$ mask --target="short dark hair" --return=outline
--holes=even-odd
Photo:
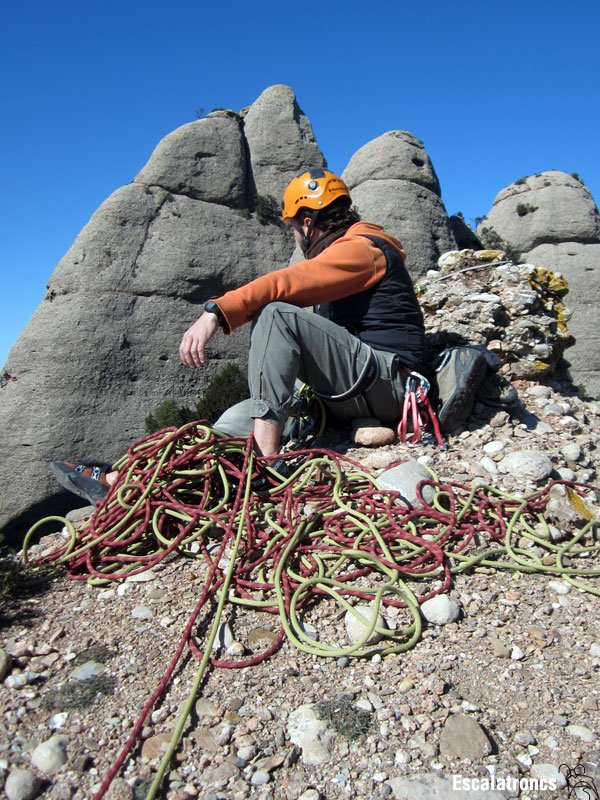
[[[319,210],[314,220],[314,224],[327,233],[333,232],[343,228],[347,228],[360,221],[360,216],[357,211],[356,207],[352,206],[350,198],[344,196],[335,200],[323,209]],[[302,207],[295,216],[295,219],[301,220],[307,217],[311,218],[314,214],[314,210],[306,207]]]

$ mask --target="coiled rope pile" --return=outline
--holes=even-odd
[[[98,583],[119,580],[151,568],[176,551],[206,562],[206,580],[164,676],[144,707],[128,739],[95,797],[101,799],[134,747],[148,715],[165,691],[183,654],[190,651],[200,662],[186,705],[146,798],[155,798],[209,665],[234,669],[257,664],[274,653],[286,637],[302,651],[323,656],[361,656],[404,652],[415,645],[421,636],[420,603],[450,588],[452,574],[478,566],[560,576],[580,589],[600,595],[596,579],[600,576],[598,523],[583,502],[595,487],[561,481],[552,483],[530,497],[519,498],[488,487],[474,487],[434,480],[422,482],[419,493],[423,508],[409,508],[397,493],[378,488],[373,476],[363,471],[360,465],[331,451],[316,449],[296,452],[286,456],[294,472],[283,481],[270,471],[266,459],[256,460],[250,441],[222,436],[203,423],[192,423],[181,428],[163,430],[136,443],[116,466],[119,478],[82,532],[58,516],[41,520],[28,533],[23,547],[27,563],[29,544],[42,525],[58,520],[67,527],[69,537],[62,545],[34,562],[65,564],[70,578]],[[280,631],[265,653],[233,661],[210,656],[227,602],[279,616]],[[360,620],[365,632],[358,642],[346,645],[313,640],[304,630],[302,615],[320,600],[333,602]],[[554,484],[561,483],[581,517],[568,539],[553,543],[544,513]],[[403,625],[393,630],[377,626],[377,616],[391,607],[399,608]],[[358,601],[371,603],[371,618],[366,620],[354,607]],[[425,485],[435,489],[434,500],[427,504],[422,497]],[[201,626],[209,631],[200,644],[194,634]],[[385,637],[373,645],[373,633]]]

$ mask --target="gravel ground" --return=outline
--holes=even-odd
[[[501,786],[501,793],[443,790],[442,776],[525,779],[558,778],[559,765],[582,766],[600,788],[598,705],[600,698],[600,623],[598,597],[546,576],[478,568],[455,577],[450,595],[461,607],[459,620],[443,625],[426,623],[419,643],[407,653],[366,659],[322,658],[299,651],[287,641],[269,661],[239,670],[212,669],[204,681],[160,795],[165,798],[327,800],[379,797],[475,797],[568,798],[570,787],[541,790]],[[21,772],[44,782],[31,793],[6,787],[9,798],[92,798],[126,739],[143,706],[164,673],[203,583],[202,562],[174,557],[135,580],[100,588],[58,577],[10,605],[2,633],[0,715],[0,770],[14,782]],[[347,446],[339,433],[329,443],[374,469],[407,457],[418,458],[444,479],[487,482],[509,492],[532,492],[542,484],[496,469],[509,452],[525,449],[546,453],[555,470],[570,470],[579,481],[595,482],[600,431],[600,405],[561,392],[561,384],[538,385],[523,381],[517,384],[524,408],[518,418],[477,406],[468,427],[451,437],[445,452],[431,445],[409,450],[400,444],[372,449]],[[166,696],[156,705],[131,756],[106,797],[142,799],[192,684],[198,663],[188,656],[181,664]],[[274,638],[278,621],[267,613],[226,610],[233,652],[260,653]],[[323,602],[308,617],[320,637],[344,637],[344,621]],[[38,745],[50,739],[59,761],[40,758]],[[420,775],[419,787],[405,780]],[[557,410],[543,414],[549,403]]]

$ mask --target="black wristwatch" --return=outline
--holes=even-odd
[[[204,310],[208,312],[216,315],[218,321],[221,328],[225,330],[227,327],[227,323],[225,317],[223,313],[217,304],[211,300],[208,300],[204,305]]]

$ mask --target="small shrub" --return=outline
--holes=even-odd
[[[530,204],[518,204],[516,208],[517,214],[522,217],[528,214],[528,213],[532,213],[539,208]]]
[[[171,399],[165,401],[151,414],[146,417],[145,426],[147,433],[153,433],[166,427],[180,427],[190,422],[203,419],[213,422],[228,408],[249,396],[246,374],[236,364],[228,363],[212,378],[193,409],[178,405]]]
[[[526,177],[522,177],[514,182],[516,186],[517,185],[521,185],[526,183]]]
[[[372,726],[372,718],[369,712],[356,709],[350,697],[345,694],[331,700],[316,704],[314,710],[317,717],[324,721],[338,733],[348,739],[355,740],[366,736]]]
[[[102,695],[113,695],[116,684],[116,678],[108,675],[99,675],[80,681],[68,681],[55,690],[46,692],[42,700],[42,708],[46,711],[51,712],[75,709],[82,709],[87,707],[97,700]]]
[[[278,219],[280,214],[280,209],[277,201],[272,195],[258,195],[256,202],[255,211],[258,222],[262,225],[266,225]]]
[[[190,409],[186,407],[179,407],[173,399],[168,399],[161,404],[154,412],[146,417],[145,422],[145,428],[149,434],[167,427],[180,427],[193,420],[194,418]]]
[[[520,263],[521,253],[506,242],[503,239],[492,227],[483,227],[480,232],[480,237],[483,243],[487,248],[503,250],[509,260],[516,264]]]
[[[246,374],[235,364],[229,363],[212,378],[199,400],[195,408],[195,419],[205,419],[213,421],[217,418],[228,408],[236,403],[248,398],[249,394]]]

